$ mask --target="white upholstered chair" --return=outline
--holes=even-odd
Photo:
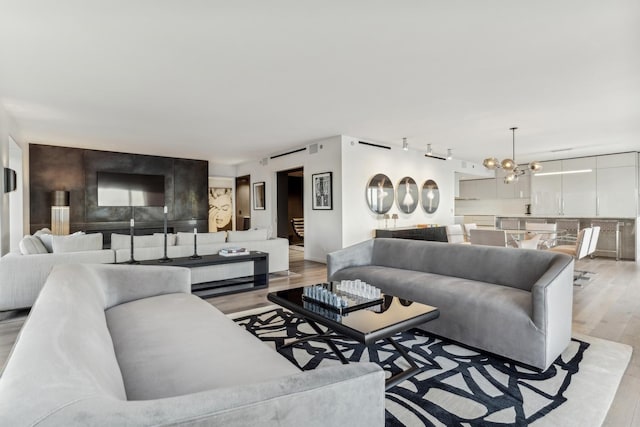
[[[455,224],[451,225],[447,225],[446,227],[447,241],[450,243],[466,243],[463,230],[461,224]]]
[[[567,245],[558,245],[549,249],[551,251],[564,253],[572,256],[576,259],[581,259],[588,255],[593,229],[589,227],[590,228],[585,228],[580,231],[576,240],[575,244]]]
[[[464,224],[464,226],[465,236],[466,240],[470,242],[470,230],[475,229],[477,229],[477,224],[475,223],[467,223],[469,224]]]

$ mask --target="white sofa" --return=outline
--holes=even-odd
[[[54,265],[74,263],[91,263],[96,264],[125,262],[130,259],[130,235],[111,234],[111,249],[102,249],[103,237],[101,233],[72,235],[68,236],[51,236],[46,230],[25,237],[21,243],[22,253],[11,253],[0,258],[0,311],[5,311],[31,307],[36,299]],[[253,230],[210,233],[199,233],[197,249],[200,255],[216,254],[223,247],[243,247],[249,250],[267,252],[269,256],[269,273],[289,271],[289,249],[288,240],[281,238],[269,239],[266,229]],[[253,262],[244,262],[231,264],[203,267],[194,269],[191,276],[193,283],[199,283],[253,275]],[[164,251],[164,234],[134,237],[134,256],[136,260],[150,260],[162,258]],[[187,257],[193,254],[193,233],[176,233],[168,236],[168,245],[167,250],[169,258]]]
[[[289,267],[289,243],[287,239],[281,238],[268,238],[268,233],[266,229],[258,229],[242,231],[226,231],[210,233],[197,233],[197,254],[202,255],[217,254],[220,249],[230,247],[241,247],[251,251],[261,251],[269,254],[269,273],[288,271]],[[164,256],[164,235],[160,233],[151,235],[134,237],[134,258],[139,261],[159,259]],[[167,236],[167,256],[170,258],[187,257],[194,254],[194,234],[179,232]],[[209,280],[219,280],[251,274],[252,262],[213,267],[207,269],[211,271]],[[115,253],[116,262],[127,262],[131,256],[129,235],[111,234],[111,246]],[[195,277],[193,276],[194,283],[199,283]]]
[[[0,311],[13,310],[32,307],[50,272],[55,265],[78,263],[106,264],[115,262],[115,256],[114,251],[102,248],[103,235],[99,233],[94,234],[81,234],[66,236],[51,236],[45,240],[53,251],[49,253],[43,243],[38,244],[40,238],[33,236],[25,236],[20,246],[24,253],[12,252],[0,258]]]

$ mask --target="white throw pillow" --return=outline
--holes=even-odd
[[[96,250],[101,250],[103,245],[103,237],[102,233],[78,234],[74,233],[73,235],[63,236],[53,236],[53,253],[61,253],[76,252]]]
[[[33,234],[34,236],[39,238],[49,253],[53,252],[52,241],[52,234],[51,230],[47,228],[43,228],[43,229],[37,231]]]
[[[199,245],[211,244],[220,243],[224,243],[226,238],[226,231],[219,231],[221,232],[202,233],[198,233],[198,237],[197,240]],[[194,234],[191,232],[178,232],[177,235],[176,245],[193,245],[194,241]]]
[[[144,248],[159,247],[163,246],[164,242],[163,234],[158,233],[153,235],[134,236],[134,248]],[[111,250],[126,249],[130,249],[130,235],[119,234],[111,234]],[[169,235],[168,240],[169,242]]]
[[[23,255],[44,254],[48,253],[47,250],[40,239],[38,237],[26,235],[19,243],[19,247],[20,251]]]
[[[254,241],[267,240],[268,236],[268,229],[253,229],[255,230],[235,231],[229,231],[228,233],[227,242],[237,242]]]

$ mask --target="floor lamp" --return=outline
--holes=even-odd
[[[69,203],[70,195],[69,191],[60,190],[52,191],[51,200],[51,227],[53,235],[69,235],[69,226],[70,212]]]

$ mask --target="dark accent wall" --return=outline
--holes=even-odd
[[[97,205],[97,171],[161,175],[165,176],[165,201],[168,208],[169,225],[175,231],[191,231],[194,227],[194,218],[199,231],[206,232],[208,225],[207,220],[208,202],[207,198],[208,176],[208,161],[195,160],[81,149],[34,144],[29,144],[30,198],[30,228],[32,233],[43,227],[51,227],[51,192],[55,190],[65,190],[70,192],[70,231],[103,231],[128,229],[131,207],[103,207]],[[136,207],[135,212],[136,228],[142,232],[146,229],[156,231],[163,224],[163,207]]]

